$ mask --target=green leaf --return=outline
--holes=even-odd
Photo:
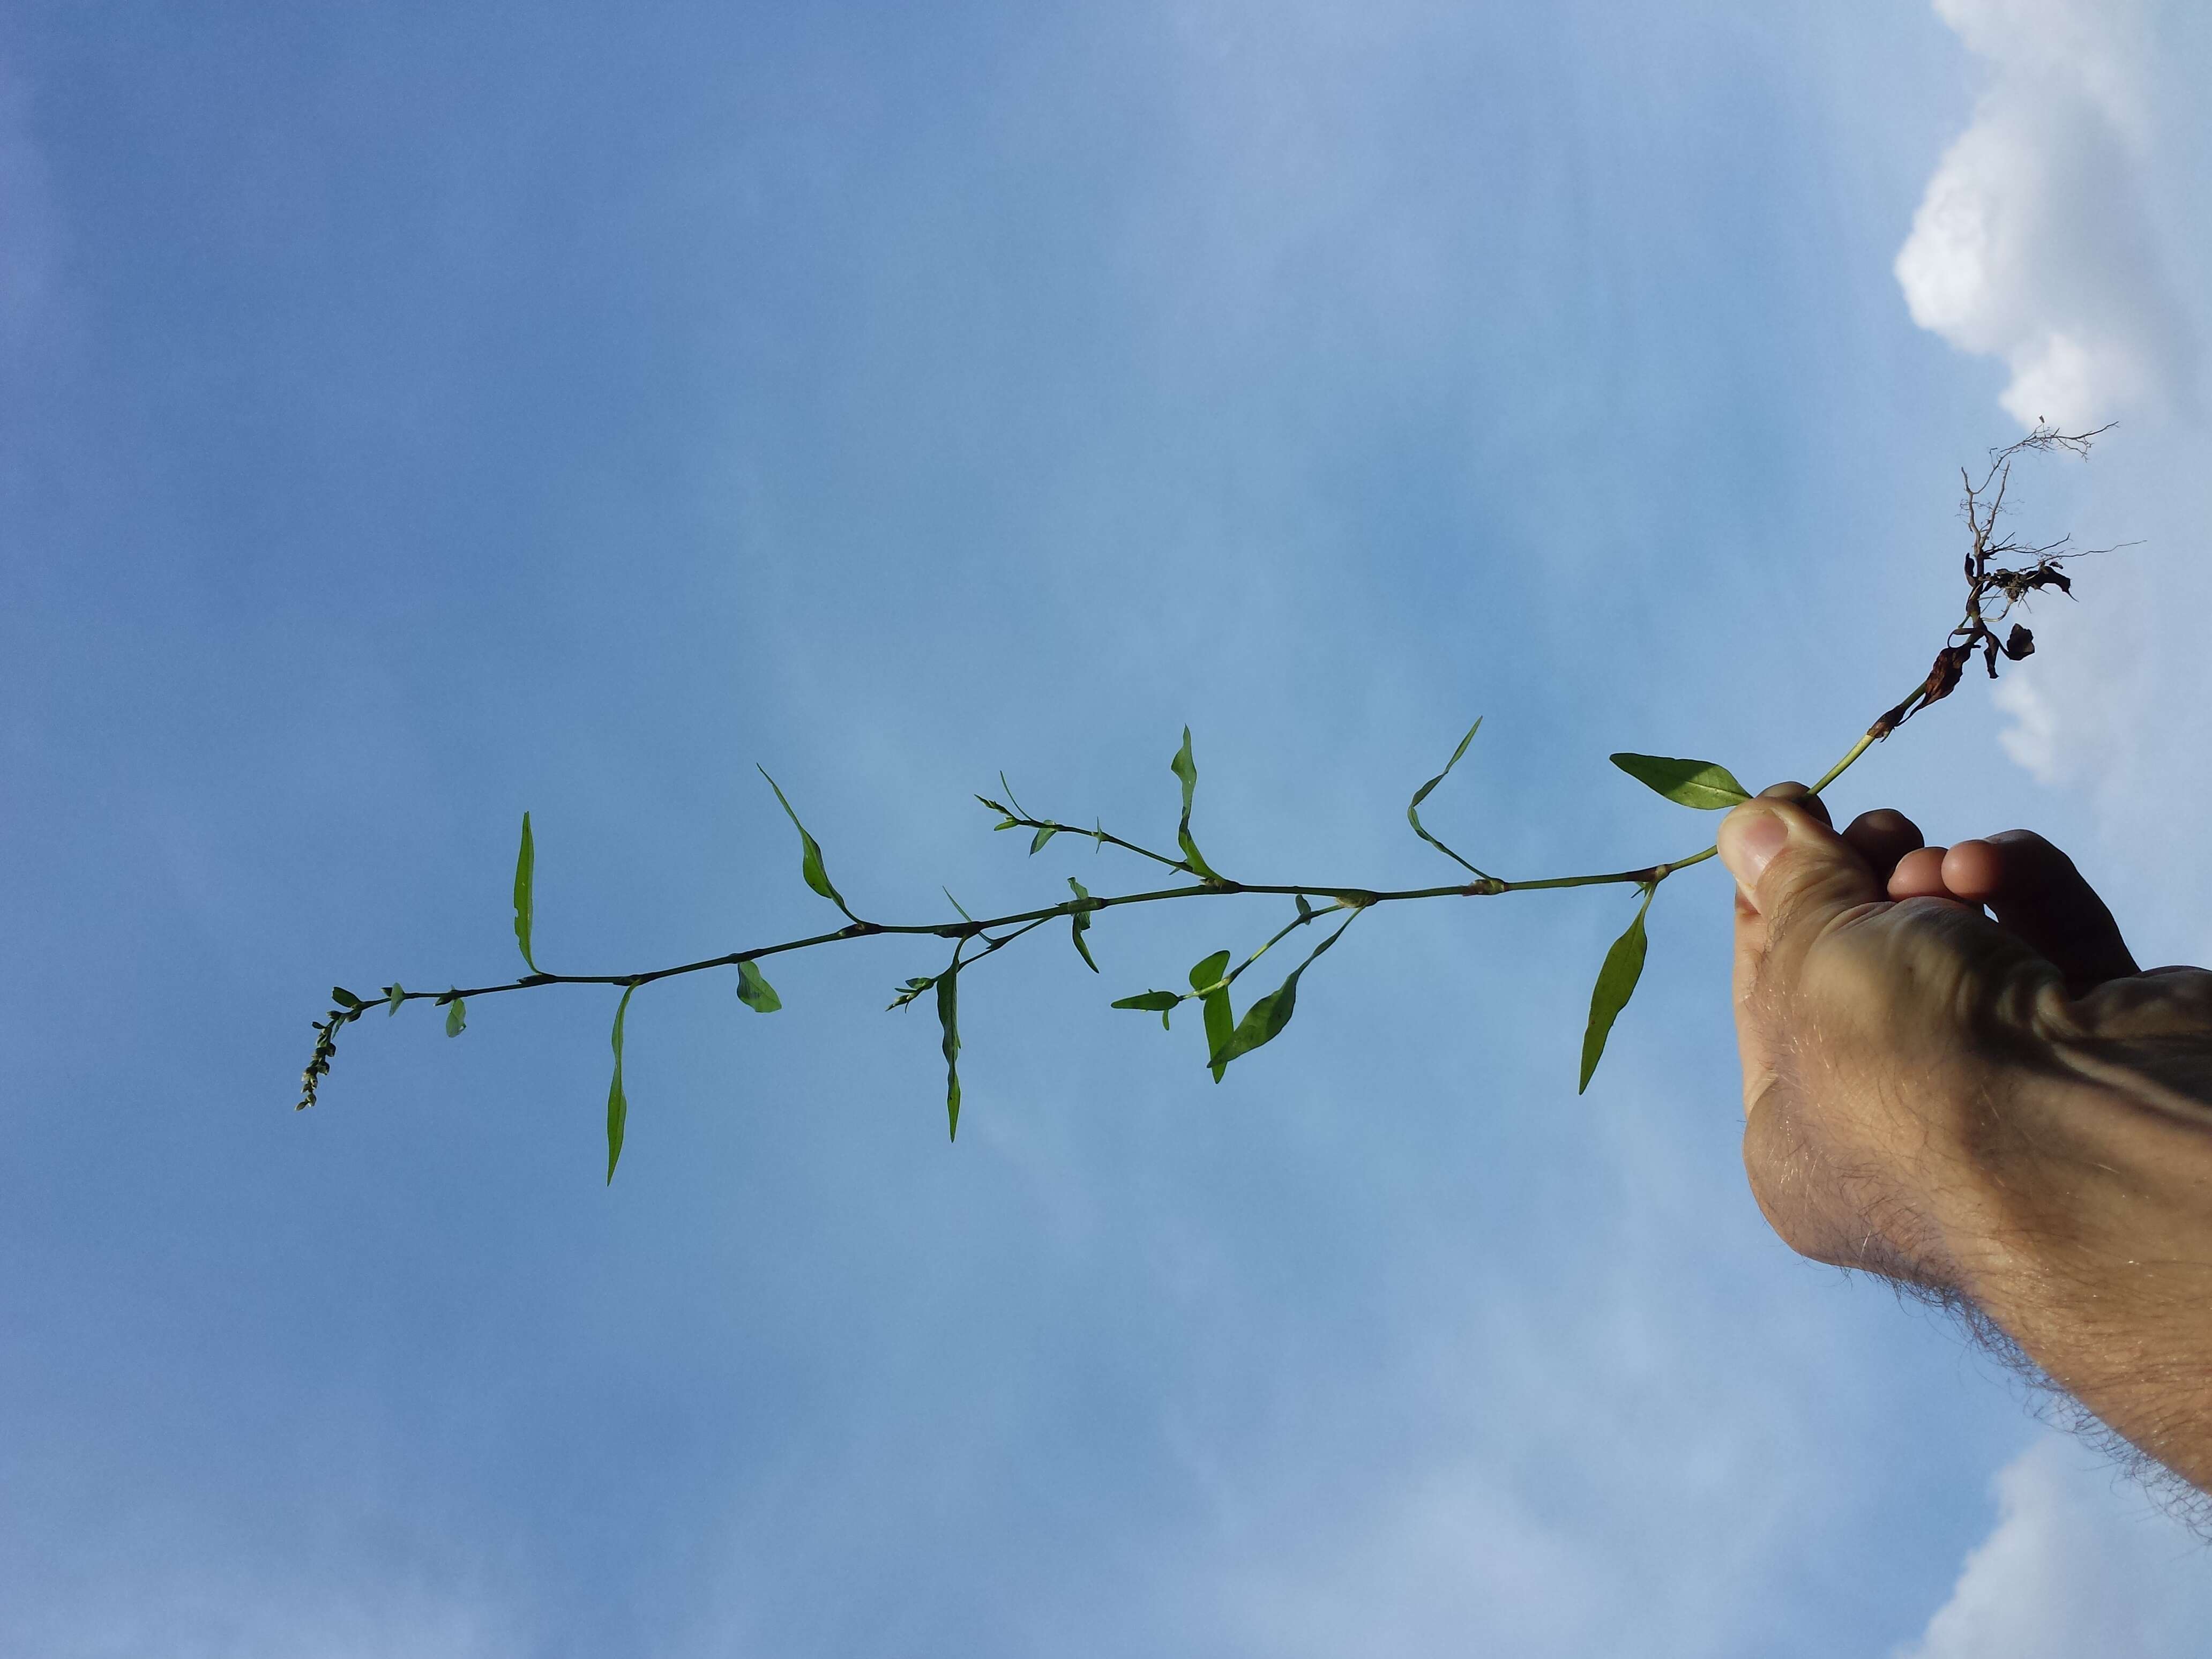
[[[738,963],[739,980],[736,994],[743,1003],[756,1012],[768,1013],[778,1011],[782,1007],[780,998],[753,961],[747,959]]]
[[[627,1008],[636,988],[634,984],[625,988],[614,1019],[611,1038],[615,1060],[607,1105],[606,1132],[608,1158],[606,1181],[610,1185],[623,1146],[628,1107],[623,1085],[623,1059],[624,1028]]]
[[[534,846],[529,813],[524,812],[513,891],[514,927],[522,956],[533,974],[538,971],[532,957]]]
[[[1698,810],[1717,810],[1734,806],[1751,798],[1749,793],[1723,765],[1704,761],[1617,752],[1609,757],[1614,765],[1670,800]]]
[[[1214,1042],[1209,1062],[1218,1080],[1231,1061],[1272,1041],[1288,1024],[1294,1012],[1298,983],[1304,971],[1335,943],[1357,915],[1356,911],[1335,932],[1325,938],[1275,990],[1255,1000],[1224,1040]]]
[[[1208,956],[1192,967],[1188,977],[1194,992],[1201,998],[1205,1032],[1209,1054],[1216,1054],[1223,1047],[1235,1025],[1229,991],[1222,981],[1232,955],[1224,949]],[[1214,1079],[1218,1084],[1226,1067],[1226,1061],[1212,1065]]]
[[[1297,907],[1301,921],[1308,921],[1316,913],[1305,895],[1302,893],[1296,896]]]
[[[1079,909],[1072,913],[1072,934],[1073,945],[1086,964],[1095,973],[1100,971],[1083,936],[1091,927],[1091,913],[1085,909]],[[1091,896],[1085,887],[1073,878],[1068,878],[1068,884],[1079,900],[1088,902]]]
[[[1148,991],[1139,994],[1115,1000],[1109,1005],[1113,1008],[1165,1013],[1177,1006],[1182,999],[1177,994],[1165,991]]]
[[[936,980],[936,1001],[942,1032],[942,1051],[948,1067],[947,1092],[949,1139],[956,1139],[962,1096],[957,1059],[961,1045],[957,1030],[957,981],[961,964],[957,951],[952,966]]]
[[[1204,1031],[1209,1054],[1208,1066],[1217,1084],[1222,1080],[1229,1061],[1221,1053],[1233,1036],[1235,1019],[1230,993],[1224,988],[1207,993],[1202,998]]]
[[[1182,805],[1177,839],[1186,864],[1202,878],[1217,880],[1221,879],[1200,854],[1189,828],[1197,777],[1189,727],[1183,728],[1182,745],[1171,763],[1171,769],[1182,782]]]
[[[1630,926],[1608,950],[1593,989],[1589,1015],[1583,1045],[1578,1095],[1586,1091],[1604,1050],[1612,1026],[1636,989],[1649,948],[1644,920],[1656,891],[1656,884],[1643,886],[1643,899]]]
[[[1047,826],[1039,829],[1033,838],[1030,854],[1033,855],[1042,849],[1057,832],[1056,827]]]
[[[465,1001],[455,996],[448,1005],[445,1025],[446,1035],[450,1038],[459,1036],[465,1028]]]
[[[1230,962],[1232,952],[1223,949],[1202,959],[1189,970],[1189,981],[1194,991],[1202,993],[1218,985]]]
[[[857,920],[828,878],[819,845],[801,823],[780,787],[763,768],[757,768],[769,782],[780,803],[800,836],[802,842],[802,874],[806,884],[818,895],[829,899],[850,918]]]
[[[395,1015],[405,1000],[406,995],[402,986],[396,981],[387,988],[386,998],[388,1004],[388,1015]]]
[[[332,1000],[346,1009],[357,1009],[365,1006],[362,1000],[344,988],[333,986],[331,992]]]
[[[1419,837],[1476,876],[1483,878],[1486,874],[1427,830],[1419,819],[1418,807],[1438,785],[1445,780],[1468,749],[1482,722],[1479,716],[1460,741],[1443,771],[1428,781],[1415,792],[1407,810],[1407,816],[1410,825]]]

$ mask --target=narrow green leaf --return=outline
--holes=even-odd
[[[1177,839],[1185,861],[1201,878],[1220,879],[1200,854],[1189,829],[1197,775],[1189,727],[1183,728],[1182,744],[1170,766],[1182,785],[1182,805]]]
[[[1030,852],[1032,856],[1042,848],[1058,831],[1055,827],[1047,826],[1039,829],[1033,838]]]
[[[387,988],[386,1000],[389,1005],[388,1015],[395,1015],[405,1000],[405,994],[402,986],[396,981]]]
[[[955,1139],[963,1093],[957,1071],[957,1056],[961,1045],[957,1030],[957,981],[961,964],[957,951],[952,966],[935,981],[937,1007],[942,1031],[942,1049],[948,1068],[947,1093],[949,1139]]]
[[[332,1000],[346,1009],[356,1009],[365,1006],[362,1000],[344,988],[333,986],[331,992]]]
[[[1224,988],[1206,994],[1202,999],[1204,1031],[1209,1054],[1208,1066],[1218,1085],[1224,1076],[1228,1062],[1222,1051],[1234,1034],[1235,1018],[1229,992]]]
[[[608,1153],[606,1180],[610,1185],[623,1146],[628,1107],[623,1085],[624,1027],[627,1008],[636,987],[633,984],[624,988],[613,1023],[611,1042],[614,1055],[614,1066],[607,1105],[606,1130]]]
[[[1209,1056],[1216,1054],[1225,1043],[1235,1024],[1230,992],[1221,981],[1232,954],[1224,949],[1206,957],[1191,969],[1188,978],[1194,991],[1201,998],[1204,1031]],[[1226,1062],[1208,1060],[1217,1084],[1225,1073]]]
[[[1223,1044],[1217,1048],[1208,1062],[1217,1069],[1217,1079],[1230,1062],[1269,1042],[1286,1026],[1294,1012],[1297,983],[1304,970],[1303,965],[1291,972],[1279,988],[1254,1001]]]
[[[756,1012],[768,1013],[778,1011],[782,1007],[780,998],[752,960],[741,960],[738,964],[739,980],[736,994],[743,1003]]]
[[[1079,909],[1071,914],[1073,943],[1086,964],[1095,973],[1100,971],[1083,936],[1091,926],[1091,914],[1086,910]],[[1085,887],[1073,878],[1068,878],[1068,884],[1079,900],[1087,902],[1092,896]]]
[[[450,1038],[459,1036],[465,1028],[465,1001],[457,996],[448,1004],[445,1025],[446,1035]]]
[[[940,889],[956,910],[964,921],[972,922],[974,919],[951,893],[948,887],[941,885]]]
[[[1438,785],[1445,780],[1468,749],[1482,722],[1479,716],[1462,738],[1443,770],[1423,785],[1415,792],[1406,811],[1409,823],[1419,837],[1476,876],[1482,877],[1486,874],[1427,830],[1419,819],[1418,807]]]
[[[524,812],[513,891],[514,927],[521,954],[533,974],[538,972],[532,956],[534,846],[529,813]]]
[[[1213,1042],[1209,1065],[1214,1068],[1217,1082],[1231,1061],[1272,1041],[1288,1024],[1295,1011],[1297,988],[1303,974],[1322,954],[1331,948],[1356,916],[1356,913],[1322,941],[1277,988],[1255,1000],[1224,1040]]]
[[[1751,798],[1748,793],[1727,769],[1717,763],[1698,760],[1623,753],[1611,755],[1612,763],[1670,800],[1698,810],[1717,810],[1732,807]]]
[[[819,845],[798,817],[784,793],[763,768],[757,768],[769,782],[780,803],[802,839],[802,874],[806,884],[818,895],[829,899],[850,918],[854,915],[828,878]]]
[[[1648,947],[1645,917],[1656,891],[1656,885],[1644,885],[1643,899],[1631,924],[1607,951],[1593,989],[1589,1020],[1583,1044],[1578,1094],[1585,1091],[1598,1064],[1616,1018],[1628,1003],[1640,978]]]
[[[1109,1005],[1113,1008],[1165,1013],[1177,1006],[1182,999],[1176,993],[1163,991],[1148,991],[1139,994],[1115,1000]]]

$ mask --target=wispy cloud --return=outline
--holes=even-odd
[[[2140,1492],[2124,1486],[2092,1452],[2053,1436],[2039,1441],[1996,1476],[1999,1517],[1989,1537],[1967,1555],[1950,1597],[1897,1659],[2076,1659],[2087,1654],[2127,1654],[2133,1659],[2175,1659],[2203,1653],[2203,1632],[2212,1619],[2212,1577],[2206,1574],[2203,1550],[2155,1512]]]
[[[2013,374],[1999,401],[2023,425],[2044,417],[2064,424],[2091,422],[2130,409],[2185,402],[2197,358],[2192,332],[2165,276],[2158,238],[2144,207],[2141,172],[2155,143],[2143,82],[2148,24],[2140,0],[1937,0],[1936,11],[1991,72],[1971,125],[1942,159],[1894,265],[1914,320],[1966,351],[2002,358]]]

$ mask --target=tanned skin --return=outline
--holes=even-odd
[[[1820,800],[1785,784],[1731,811],[1719,830],[1720,855],[1736,878],[1735,998],[1744,1077],[1745,1161],[1753,1195],[1778,1236],[1800,1254],[1965,1298],[2112,1430],[2202,1490],[2212,1491],[2212,973],[2191,967],[2139,970],[2107,908],[2063,853],[2026,830],[1931,848],[1913,823],[1892,810],[1865,813],[1838,835]]]

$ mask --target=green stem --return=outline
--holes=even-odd
[[[1131,905],[1196,897],[1246,895],[1317,896],[1335,901],[1315,916],[1341,908],[1357,911],[1376,905],[1451,896],[1488,897],[1514,891],[1534,891],[1613,884],[1656,885],[1675,872],[1717,856],[1717,846],[1664,863],[1615,872],[1512,881],[1486,876],[1470,883],[1388,890],[1321,884],[1253,884],[1216,878],[1198,884],[1061,902],[1056,905],[977,921],[964,916],[958,923],[879,924],[856,918],[843,928],[653,970],[628,975],[573,975],[534,973],[511,981],[443,992],[411,992],[387,988],[385,1000],[425,1000],[441,1006],[452,1001],[551,985],[604,985],[629,988],[819,945],[874,936],[931,936],[961,940],[984,936],[988,946],[976,961],[1054,918]],[[1156,862],[1187,872],[1188,866],[1108,833],[1036,819],[1017,811],[1008,814],[1024,825],[1100,839]],[[1810,788],[1817,795],[1856,763],[1885,733],[1875,727],[1861,737]],[[1302,917],[1277,933],[1237,969],[1232,979],[1261,954],[1313,917]],[[986,930],[1013,927],[1014,933],[993,939]]]

